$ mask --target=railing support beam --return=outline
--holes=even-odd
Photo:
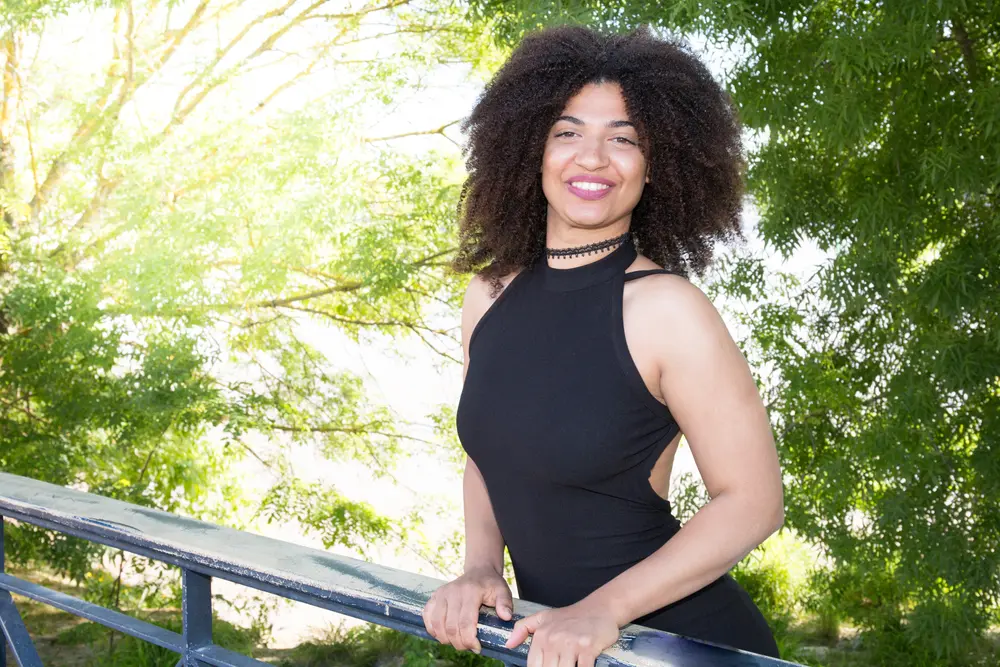
[[[211,577],[186,569],[182,569],[183,602],[182,607],[183,636],[185,647],[185,652],[181,662],[186,667],[201,667],[207,663],[197,660],[196,651],[212,644],[212,622]]]
[[[43,667],[41,660],[30,636],[25,627],[18,611],[9,592],[0,590],[0,628],[10,645],[16,662],[21,667]]]
[[[4,517],[0,514],[0,574],[5,574],[5,556],[4,533]],[[0,633],[0,667],[6,667],[7,661],[6,651],[7,643],[4,633]]]

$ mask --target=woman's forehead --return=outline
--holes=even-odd
[[[604,125],[610,122],[623,121],[630,121],[624,97],[620,87],[617,83],[609,82],[598,83],[592,83],[585,85],[579,92],[569,99],[563,111],[560,115],[560,119],[574,119],[585,124],[590,124],[594,123]]]

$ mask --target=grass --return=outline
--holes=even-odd
[[[405,667],[503,667],[501,661],[477,655],[467,651],[457,651],[452,647],[380,626],[368,625],[345,629],[338,627],[332,628],[319,641],[303,643],[291,650],[290,654],[279,663],[280,667]]]

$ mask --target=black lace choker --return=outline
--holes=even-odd
[[[548,257],[571,257],[588,255],[619,244],[630,238],[630,232],[628,231],[617,237],[594,243],[574,247],[554,249],[546,247],[546,253]]]

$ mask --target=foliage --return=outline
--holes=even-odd
[[[309,531],[319,535],[325,548],[344,545],[365,555],[367,546],[383,544],[391,537],[391,522],[373,511],[369,504],[352,501],[333,491],[326,489],[320,484],[305,484],[300,480],[292,478],[284,485],[272,487],[260,504],[260,512],[271,522],[282,520],[293,520]]]
[[[814,664],[811,654],[802,650],[801,632],[792,625],[799,625],[806,607],[798,602],[811,594],[808,585],[809,570],[814,567],[814,554],[810,552],[802,540],[786,528],[771,537],[737,564],[731,571],[732,575],[759,607],[774,635],[782,658],[802,664]],[[672,480],[669,498],[673,515],[683,524],[710,500],[703,482],[692,473],[686,472]]]
[[[76,6],[101,7],[111,5],[122,0],[5,0],[0,7],[0,31],[11,30],[28,27],[37,29],[45,20],[65,14]]]
[[[562,2],[473,0],[478,15],[496,20],[496,36],[509,45],[526,29],[574,18],[611,29],[626,29],[642,21],[698,35],[737,54],[726,75],[753,144],[748,186],[760,213],[759,233],[767,248],[788,257],[800,246],[813,245],[829,257],[807,281],[770,272],[761,258],[745,252],[721,268],[716,292],[740,299],[747,310],[739,320],[751,333],[741,344],[765,391],[787,479],[786,524],[823,547],[832,561],[838,610],[867,630],[866,642],[888,648],[877,652],[877,664],[960,665],[992,660],[975,649],[1000,600],[1000,152],[1000,4],[986,1],[931,3],[829,0],[817,3],[686,0],[662,4],[589,0]]]
[[[349,628],[336,627],[320,641],[303,643],[292,650],[291,655],[280,663],[281,667],[316,667],[328,665],[337,665],[345,667],[373,667],[398,658],[408,667],[440,667],[444,665],[453,665],[457,667],[498,667],[503,664],[498,660],[474,654],[470,651],[460,651],[436,641],[424,639],[377,625],[366,625]]]
[[[773,558],[765,558],[765,548],[756,550],[734,567],[731,573],[760,609],[773,633],[779,649],[779,654],[786,660],[801,662],[803,656],[799,655],[799,642],[790,630],[796,614],[796,593],[787,561]]]
[[[31,2],[5,3],[0,53],[5,73],[0,125],[0,333],[0,469],[204,519],[236,525],[254,513],[276,522],[295,516],[328,544],[352,547],[406,535],[404,525],[344,496],[310,471],[293,470],[293,453],[306,449],[331,462],[363,460],[379,475],[388,475],[409,436],[390,410],[370,399],[360,378],[307,342],[310,327],[358,344],[415,336],[449,362],[460,345],[455,331],[430,322],[431,313],[460,305],[461,281],[445,269],[461,172],[459,154],[446,131],[454,118],[432,118],[429,130],[381,131],[380,125],[438,69],[461,63],[454,80],[483,71],[496,57],[455,3],[445,0],[358,4],[350,11],[331,1],[292,7],[293,2]],[[9,556],[16,562],[47,561],[80,580],[100,554],[92,546],[18,525],[8,531]],[[247,458],[256,462],[272,487],[263,507],[248,507],[241,490]]]
[[[177,653],[129,636],[115,633],[101,625],[89,621],[74,625],[60,633],[54,640],[57,645],[87,644],[93,648],[94,656],[90,661],[93,666],[122,667],[174,667],[179,659]],[[261,644],[261,632],[256,626],[240,627],[215,617],[212,626],[213,642],[221,647],[252,657]],[[180,634],[183,628],[181,617],[177,613],[167,616],[159,616],[152,619],[144,619],[166,629]],[[114,641],[108,640],[113,633]]]
[[[671,505],[671,512],[682,524],[688,520],[703,506],[709,501],[709,495],[702,481],[690,472],[685,472],[672,481],[669,494],[669,501]]]

